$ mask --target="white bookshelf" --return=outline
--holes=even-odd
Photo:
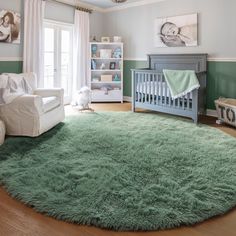
[[[90,45],[90,80],[89,78],[90,83],[90,87],[92,91],[92,102],[119,102],[123,103],[123,43],[118,43],[110,42],[112,43],[95,42],[91,42]],[[111,57],[102,58],[99,51],[104,49],[112,50]],[[121,53],[119,58],[114,57],[114,51],[119,48]],[[101,79],[103,75],[106,75],[113,79],[107,81],[102,81]],[[114,69],[110,69],[110,63],[112,62],[116,64]],[[95,44],[97,49],[96,55],[92,49]],[[105,64],[105,68],[101,69],[101,64]],[[119,81],[114,81],[115,78],[119,78]]]

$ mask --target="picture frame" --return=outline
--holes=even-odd
[[[21,43],[21,17],[20,13],[15,12],[10,10],[1,10],[0,8],[0,43],[4,43],[19,44]]]
[[[116,68],[116,62],[110,62],[110,70],[115,70]]]
[[[113,52],[113,58],[122,58],[122,49],[119,47],[117,47]]]
[[[106,43],[110,43],[110,37],[101,37],[101,42]]]
[[[121,43],[122,41],[122,37],[118,36],[114,36],[113,38],[113,42],[117,43]]]
[[[198,14],[196,13],[192,13],[194,14],[189,14],[177,16],[158,18],[155,21],[155,40],[154,38],[155,47],[193,47],[198,46]]]

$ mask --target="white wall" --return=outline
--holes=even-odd
[[[23,21],[24,23],[23,16],[23,0],[0,0],[0,9],[6,9],[16,11],[21,13],[21,44],[14,44],[0,43],[0,60],[11,58],[22,58],[23,54]],[[73,24],[74,20],[74,7],[67,6],[63,4],[54,3],[50,2],[46,2],[45,14],[45,18],[47,19],[69,23]],[[90,15],[90,29],[91,35],[95,35],[101,37],[103,29],[103,14],[95,12]]]
[[[52,2],[46,1],[45,12],[45,18],[47,19],[69,23],[73,24],[74,20],[74,8],[70,6],[62,4],[59,4],[55,2]]]
[[[100,40],[100,39],[103,35],[103,33],[105,30],[104,25],[105,27],[104,18],[104,14],[102,13],[97,12],[93,12],[90,16],[90,35],[93,36],[91,37],[96,36],[96,38]]]
[[[146,58],[146,54],[151,53],[208,53],[210,57],[219,58],[236,58],[236,15],[235,11],[236,7],[236,0],[168,0],[163,2],[137,7],[124,9],[124,10],[106,13],[104,21],[106,23],[105,32],[108,36],[119,35],[123,37],[125,45],[125,58]],[[191,13],[199,13],[199,47],[181,48],[154,48],[154,20],[158,17],[174,16]]]
[[[64,22],[73,24],[74,20],[74,11],[75,11],[74,7],[71,7],[64,4],[60,4],[51,2],[46,2],[45,17],[47,19]],[[102,36],[103,28],[103,23],[104,15],[101,13],[97,12],[93,12],[90,16],[90,35],[93,36],[101,37]]]

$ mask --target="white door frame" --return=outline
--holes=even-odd
[[[57,87],[61,87],[61,52],[61,31],[64,30],[69,31],[71,40],[70,41],[70,47],[69,51],[70,55],[69,64],[69,78],[70,78],[68,82],[68,96],[64,96],[64,102],[65,104],[69,104],[71,102],[72,98],[72,91],[73,71],[73,24],[64,23],[51,20],[44,20],[44,28],[48,27],[54,29],[54,86]]]

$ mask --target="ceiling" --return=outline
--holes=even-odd
[[[111,1],[113,0],[55,0],[57,1],[67,3],[73,5],[78,5],[90,8],[94,10],[100,11],[103,12],[108,12],[110,11],[122,9],[130,7],[145,5],[158,2],[164,1],[166,0],[128,0],[124,3],[120,3],[118,4]]]
[[[87,4],[89,4],[94,5],[98,7],[108,9],[106,8],[114,7],[119,5],[119,6],[131,3],[143,1],[144,0],[128,0],[127,2],[118,4],[116,3],[114,3],[110,0],[81,0],[79,1]],[[149,0],[145,0],[147,1]]]

